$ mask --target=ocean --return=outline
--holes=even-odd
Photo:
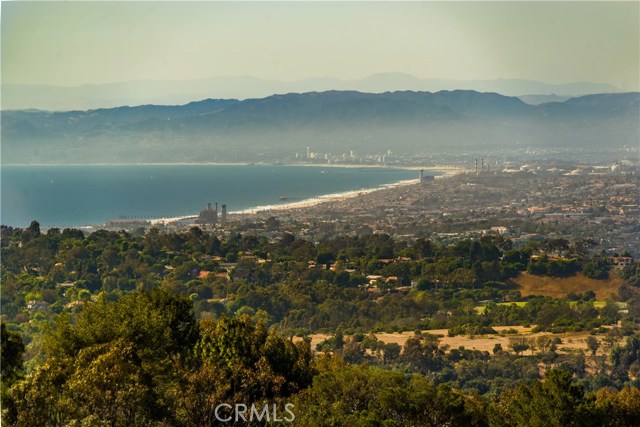
[[[0,221],[4,226],[25,227],[34,219],[44,227],[74,227],[103,224],[109,220],[128,218],[173,217],[192,215],[205,208],[208,202],[226,204],[230,212],[245,210],[259,206],[284,204],[282,196],[292,199],[317,197],[323,195],[375,188],[404,180],[416,179],[419,173],[413,170],[384,168],[281,166],[262,165],[61,165],[57,166],[2,166],[0,170],[1,189],[0,198]]]

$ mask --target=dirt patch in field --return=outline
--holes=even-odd
[[[595,292],[597,300],[603,301],[617,294],[621,286],[625,284],[624,280],[612,272],[609,279],[603,280],[590,279],[581,274],[565,278],[556,278],[545,276],[536,276],[525,272],[510,281],[512,284],[517,286],[523,296],[535,295],[548,296],[556,298],[562,298],[571,293],[579,294],[587,291],[591,291]]]

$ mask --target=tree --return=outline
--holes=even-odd
[[[510,339],[509,346],[514,352],[517,355],[529,349],[529,345],[528,341],[524,338],[512,338],[514,339]]]
[[[407,376],[400,372],[371,368],[364,365],[357,366],[335,363],[315,378],[312,387],[295,399],[296,417],[296,424],[303,427],[344,426],[418,426],[423,427],[458,426],[483,426],[485,403],[475,395],[466,395],[445,385],[435,386],[431,380],[419,375]]]
[[[25,349],[21,336],[17,333],[8,330],[6,324],[2,321],[1,326],[1,376],[2,390],[3,396],[6,389],[18,379],[22,376],[22,359]]]
[[[267,331],[263,325],[252,323],[248,316],[233,318],[224,316],[217,321],[206,319],[201,322],[201,336],[194,348],[192,360],[183,362],[178,365],[184,379],[178,393],[175,397],[186,425],[215,425],[215,408],[220,403],[249,405],[256,403],[287,397],[309,386],[315,373],[312,354],[308,343],[304,341],[293,342],[279,336],[273,331]]]
[[[586,343],[588,348],[592,353],[592,355],[595,355],[597,351],[600,346],[600,343],[598,339],[591,335],[589,335],[586,339]]]
[[[345,362],[354,364],[358,364],[364,361],[365,354],[365,350],[361,344],[357,342],[352,339],[347,339],[345,342],[341,352],[341,354]]]
[[[65,364],[58,361],[48,361],[36,369],[33,373],[11,387],[3,403],[3,422],[13,426],[24,427],[53,426],[68,424],[76,409],[70,399],[63,397],[61,385],[65,383],[71,372],[72,367],[70,363]]]
[[[74,323],[67,315],[59,315],[55,326],[45,338],[47,361],[24,381],[15,385],[9,392],[9,422],[18,426],[65,425],[76,421],[82,425],[145,426],[170,421],[172,410],[169,396],[176,380],[175,360],[190,353],[198,337],[198,330],[190,300],[156,288],[153,292],[133,293],[122,298],[117,302],[110,302],[102,295],[93,303],[87,302]]]
[[[507,390],[500,395],[500,400],[489,409],[489,425],[494,426],[545,427],[583,426],[599,425],[592,423],[592,401],[585,397],[583,389],[579,386],[572,384],[569,372],[557,369],[550,369],[545,376],[545,381],[535,381],[525,384],[521,384],[514,389]]]
[[[640,425],[640,389],[636,387],[626,387],[618,391],[607,388],[602,388],[597,391],[595,405],[598,414],[601,420],[601,425],[605,425],[615,427],[620,427]]]
[[[619,313],[620,309],[615,301],[608,300],[605,305],[600,311],[600,314],[603,320],[607,324],[615,324],[619,318]]]
[[[401,346],[396,343],[386,343],[383,349],[384,353],[384,363],[388,363],[396,361],[399,357],[401,352]]]
[[[435,248],[433,244],[430,240],[426,240],[421,238],[416,240],[416,241],[413,245],[413,249],[416,254],[422,258],[429,257],[433,256],[435,252]]]
[[[37,221],[33,220],[27,229],[29,232],[32,238],[36,238],[40,236],[41,232],[40,229],[40,225]]]
[[[439,340],[437,336],[430,334],[423,334],[420,336],[415,336],[408,338],[403,347],[402,358],[403,361],[412,365],[417,369],[421,371],[429,371],[436,370],[439,366],[441,362],[441,358],[438,350]]]
[[[134,344],[124,339],[120,339],[107,343],[90,347],[81,352],[75,362],[75,371],[67,381],[68,393],[73,396],[76,412],[75,417],[86,420],[109,420],[111,426],[143,426],[170,421],[172,411],[156,389],[158,382],[154,380],[152,372],[141,362],[141,358]]]
[[[542,335],[537,338],[536,343],[541,352],[547,352],[554,353],[557,349],[557,345],[562,342],[560,338],[556,336],[550,335]]]

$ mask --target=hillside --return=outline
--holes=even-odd
[[[482,147],[487,150],[523,147],[601,147],[605,139],[611,148],[637,144],[640,93],[591,95],[537,106],[527,104],[517,98],[491,93],[458,90],[435,92],[391,92],[376,94],[347,91],[314,92],[299,94],[274,95],[266,98],[243,100],[206,100],[179,106],[146,106],[63,112],[27,111],[2,111],[2,163],[38,163],[167,162],[192,161],[274,160],[292,156],[312,145],[314,151],[340,153],[350,150],[369,152],[423,153],[435,150],[459,150]]]

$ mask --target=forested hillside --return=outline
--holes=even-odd
[[[65,425],[164,426],[223,425],[219,417],[235,416],[236,404],[271,409],[260,417],[236,425],[264,425],[281,421],[301,425],[528,426],[532,425],[633,426],[640,422],[640,333],[640,304],[636,265],[614,273],[606,258],[590,254],[587,242],[542,241],[517,249],[497,235],[445,246],[420,238],[411,245],[383,235],[332,238],[315,244],[288,234],[276,241],[236,233],[225,241],[195,228],[183,233],[160,234],[156,229],[144,235],[101,231],[85,236],[79,229],[51,230],[44,234],[35,221],[27,229],[2,228],[2,377],[3,421],[10,425],[29,426]],[[596,302],[594,293],[570,294],[563,298],[522,296],[509,280],[524,271],[545,276],[570,276],[578,272],[595,277],[619,274],[627,281],[614,299]],[[434,329],[446,329],[447,336],[507,337],[509,345],[496,344],[492,351],[443,345],[444,338]],[[381,340],[382,332],[414,331],[402,345]],[[325,332],[328,338],[312,347],[310,333]],[[572,345],[577,333],[587,337],[583,349]],[[522,326],[533,327],[536,336],[517,333]]]

